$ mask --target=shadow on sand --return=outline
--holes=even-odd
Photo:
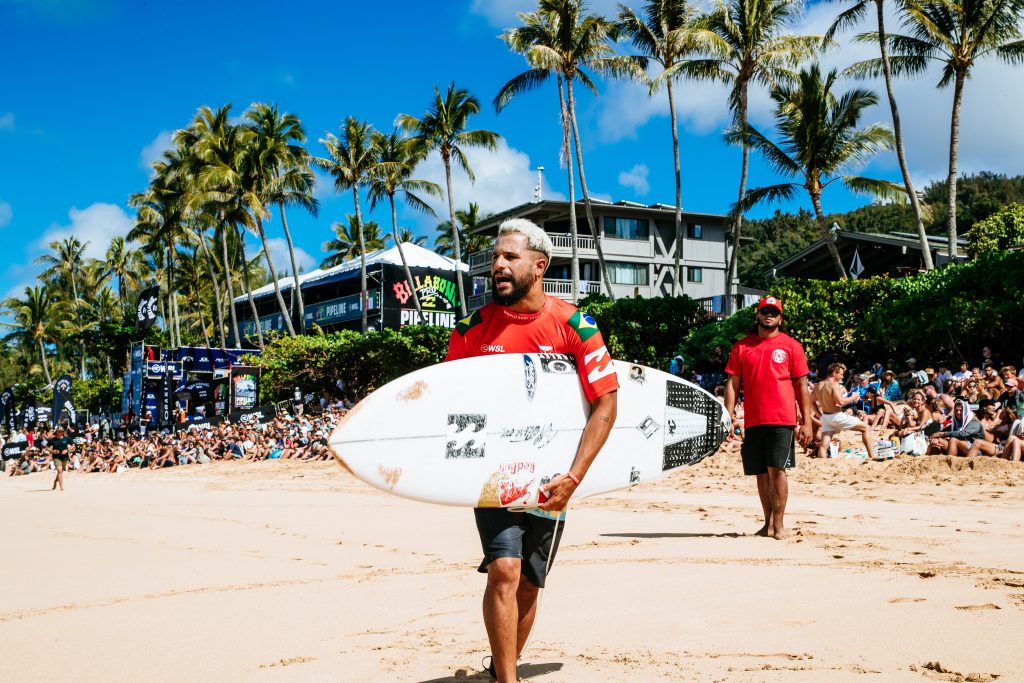
[[[604,537],[633,538],[737,538],[741,538],[748,535],[734,532],[726,533],[665,533],[627,532],[625,533],[613,533],[599,534]]]
[[[493,681],[487,671],[470,672],[465,670],[460,670],[455,675],[421,681],[420,683],[467,683],[477,681]],[[539,676],[560,671],[563,665],[559,663],[545,663],[541,664],[520,664],[517,670],[518,676],[523,679],[530,679]]]

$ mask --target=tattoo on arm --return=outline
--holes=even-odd
[[[606,423],[610,422],[610,418],[608,416],[600,415],[602,416],[598,416],[598,419]]]

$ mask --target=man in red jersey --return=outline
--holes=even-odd
[[[528,638],[536,613],[537,598],[558,545],[564,508],[607,439],[616,416],[618,385],[614,365],[594,320],[573,306],[543,292],[543,275],[549,263],[552,246],[550,239],[539,227],[526,219],[510,219],[501,224],[493,250],[491,275],[494,300],[458,323],[450,338],[447,360],[499,353],[537,353],[566,354],[573,357],[582,387],[592,408],[570,470],[542,487],[548,498],[537,511],[515,512],[500,508],[478,508],[474,510],[484,555],[479,571],[488,575],[483,602],[483,614],[492,654],[490,673],[501,683],[516,681],[516,662]]]
[[[733,416],[740,390],[744,392],[745,435],[741,450],[745,475],[756,475],[758,492],[766,521],[757,534],[782,539],[789,535],[784,525],[784,515],[788,497],[788,483],[786,469],[795,465],[794,431],[797,425],[797,405],[798,401],[802,420],[796,437],[805,448],[813,438],[811,401],[807,386],[808,368],[804,350],[796,340],[779,330],[782,316],[782,304],[775,296],[765,296],[759,303],[756,314],[756,331],[738,342],[732,349],[725,371],[728,375],[724,408],[729,416]]]

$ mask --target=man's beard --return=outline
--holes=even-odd
[[[511,279],[512,290],[506,295],[500,295],[497,290],[497,285],[492,274],[492,295],[493,301],[499,305],[508,307],[514,305],[527,295],[532,287],[532,283],[525,278],[521,280],[516,280],[514,274]]]
[[[758,328],[766,330],[773,330],[777,329],[780,325],[780,321],[775,320],[774,324],[767,324],[762,320],[758,320],[756,323]]]

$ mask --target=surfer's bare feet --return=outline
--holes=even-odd
[[[790,536],[790,531],[784,528],[781,528],[774,531],[773,537],[777,540],[783,540]]]

